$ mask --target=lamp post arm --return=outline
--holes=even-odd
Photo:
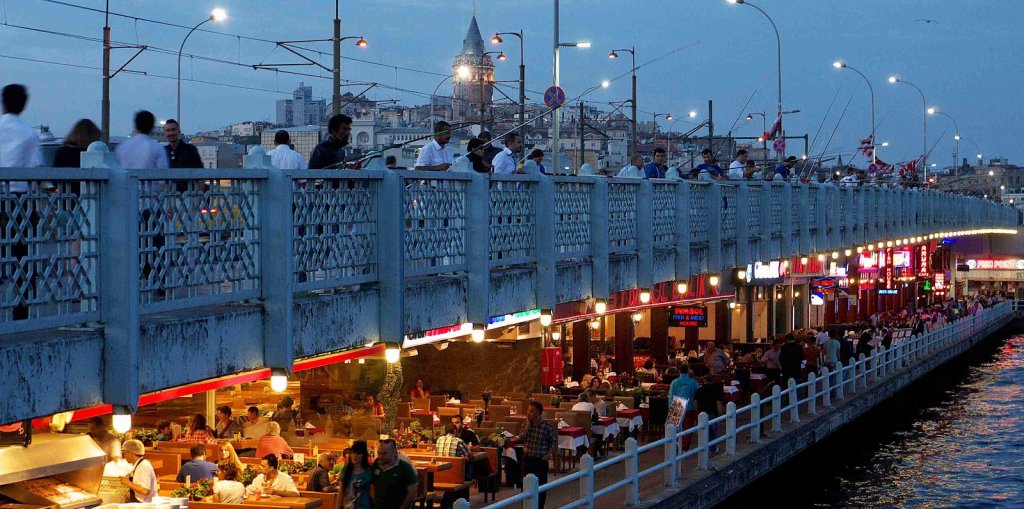
[[[177,64],[177,107],[176,112],[179,123],[181,122],[181,115],[180,111],[181,101],[181,63],[184,46],[190,36],[201,26],[213,20],[213,17],[208,17],[193,27],[184,38],[179,48]]]

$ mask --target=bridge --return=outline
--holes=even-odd
[[[2,271],[0,281],[0,383],[9,395],[0,402],[0,424],[105,404],[133,411],[143,395],[231,374],[251,372],[256,379],[380,343],[399,345],[407,335],[453,324],[487,324],[490,317],[538,309],[552,310],[560,303],[606,299],[615,292],[730,273],[732,267],[802,256],[845,256],[868,246],[968,235],[1015,233],[1018,213],[994,202],[933,191],[768,182],[708,182],[681,180],[369,170],[274,170],[260,149],[246,157],[242,170],[136,170],[119,168],[105,146],[95,143],[82,157],[82,169],[0,169]]]

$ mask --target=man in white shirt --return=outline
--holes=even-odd
[[[261,462],[261,473],[254,478],[252,482],[246,490],[247,497],[259,493],[264,493],[275,496],[284,497],[299,497],[299,492],[292,478],[287,474],[278,470],[278,458],[273,454],[267,454]]]
[[[643,158],[638,154],[633,154],[630,160],[630,164],[621,169],[615,177],[641,178],[644,176],[641,170],[643,166]]]
[[[274,142],[275,148],[266,153],[271,157],[271,163],[275,168],[284,170],[289,169],[301,169],[306,168],[306,163],[303,157],[290,147],[290,136],[287,130],[280,130],[275,133]]]
[[[519,152],[522,147],[522,140],[518,133],[513,132],[505,135],[504,140],[505,148],[492,159],[493,171],[496,174],[504,174],[523,173],[518,168],[517,159],[514,154]]]
[[[2,106],[3,114],[0,118],[0,167],[34,167],[42,165],[42,156],[39,143],[39,136],[36,130],[23,121],[20,116],[27,103],[28,98],[27,89],[21,84],[12,84],[4,87],[2,93]],[[12,191],[18,191],[12,186]]]
[[[415,170],[426,171],[448,171],[453,163],[454,157],[450,149],[446,146],[451,138],[451,126],[448,122],[440,121],[434,125],[434,139],[422,148],[415,164]]]
[[[159,486],[157,477],[151,463],[145,459],[145,448],[141,441],[133,439],[125,441],[121,448],[126,460],[133,465],[129,476],[122,477],[120,481],[121,485],[129,489],[130,502],[152,503],[154,497],[158,495]]]
[[[730,165],[728,172],[728,180],[743,180],[747,161],[748,155],[746,150],[741,149],[737,151],[735,160]]]
[[[137,112],[134,119],[135,133],[129,140],[119,145],[115,152],[119,165],[126,169],[169,169],[169,162],[166,149],[149,136],[155,124],[155,116],[149,111],[142,110]]]

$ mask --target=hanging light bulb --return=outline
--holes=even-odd
[[[287,389],[288,377],[286,370],[277,368],[271,370],[270,386],[273,391],[279,393],[284,391]]]
[[[734,301],[730,301],[727,306],[731,309],[736,309],[737,305],[738,304]]]
[[[839,257],[839,253],[838,251],[834,251],[831,253],[831,257],[833,260],[837,260]]]
[[[116,405],[112,421],[112,426],[115,432],[122,434],[126,433],[132,428],[132,416],[126,407]]]
[[[389,363],[393,364],[398,362],[400,358],[401,354],[401,350],[400,346],[396,343],[385,343],[385,360]]]
[[[549,309],[542,309],[540,317],[540,324],[544,327],[549,327],[552,322],[552,311]]]
[[[639,295],[639,299],[642,304],[646,304],[650,302],[651,296],[650,290],[646,288],[641,288]]]
[[[607,310],[607,303],[605,299],[596,299],[594,309],[596,313],[601,314],[605,314]]]
[[[484,325],[480,324],[474,324],[473,327],[471,337],[473,342],[478,343],[482,342],[484,340],[486,329]]]
[[[642,321],[643,316],[641,312],[638,311],[632,314],[632,320],[634,323],[638,323]]]
[[[718,286],[720,281],[719,275],[715,274],[711,274],[713,275],[710,275],[708,280],[710,285],[713,286]]]
[[[737,280],[741,282],[746,280],[747,274],[747,273],[745,269],[737,269],[736,276]]]
[[[823,262],[825,259],[825,255],[824,253],[820,253],[817,255],[817,259],[819,262]]]
[[[590,323],[592,329],[596,331],[597,330],[600,328],[600,321],[596,320],[592,320]]]
[[[802,265],[807,265],[808,261],[808,257],[806,256],[802,256],[800,259],[801,266]]]
[[[800,296],[800,292],[798,291],[794,291],[793,294],[794,297],[798,297]]]
[[[852,250],[850,249],[845,249],[844,254],[844,255],[848,257],[852,255]]]
[[[687,293],[688,286],[686,282],[677,282],[677,293],[678,293],[682,295]]]
[[[560,340],[561,338],[561,333],[558,331],[553,331],[552,333],[551,331],[551,336],[552,340],[556,342]]]

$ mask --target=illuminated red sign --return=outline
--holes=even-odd
[[[931,276],[929,260],[930,262],[928,244],[918,247],[918,276],[926,277]]]
[[[670,306],[669,325],[675,327],[707,327],[707,306]]]

